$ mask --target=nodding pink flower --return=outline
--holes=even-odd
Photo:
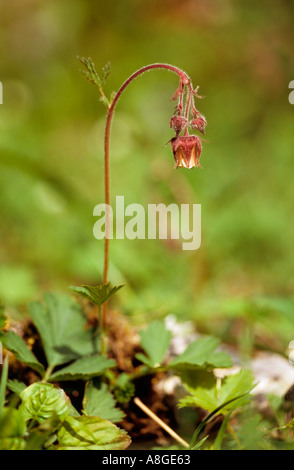
[[[181,136],[172,138],[171,141],[172,150],[174,155],[175,163],[175,168],[180,167],[188,168],[190,169],[194,167],[201,167],[199,161],[202,149],[200,138],[194,135],[189,135],[187,136]]]
[[[203,134],[205,134],[205,127],[207,124],[207,122],[203,115],[202,117],[200,114],[200,116],[196,118],[191,121],[190,120],[190,125],[192,129],[196,129],[198,130]]]
[[[186,118],[182,116],[178,115],[179,116],[173,116],[170,121],[170,127],[174,129],[177,135],[187,126],[187,122],[188,122]]]

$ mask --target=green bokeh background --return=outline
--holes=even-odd
[[[0,260],[0,296],[12,310],[42,295],[44,291],[56,289],[66,292],[69,285],[96,284],[102,279],[103,243],[93,238],[93,207],[103,201],[103,138],[105,111],[94,87],[90,86],[80,73],[77,56],[91,56],[99,70],[110,60],[111,73],[106,85],[107,94],[117,90],[123,81],[138,68],[153,62],[169,62],[186,71],[205,99],[197,102],[199,110],[207,117],[208,125],[201,162],[204,169],[173,171],[173,158],[170,147],[164,145],[174,135],[168,124],[175,104],[170,101],[178,84],[177,77],[165,71],[153,71],[137,79],[119,101],[112,129],[111,154],[111,196],[124,195],[127,203],[198,203],[202,205],[202,247],[197,251],[183,252],[180,245],[160,240],[114,240],[111,244],[110,281],[127,285],[116,297],[116,306],[136,322],[173,313],[181,319],[193,319],[202,327],[220,334],[227,330],[227,318],[252,315],[251,301],[257,297],[281,299],[278,308],[272,305],[273,324],[267,315],[265,323],[275,334],[283,323],[283,341],[293,339],[292,298],[294,291],[293,211],[294,207],[293,175],[294,167],[294,106],[289,103],[289,82],[294,79],[294,3],[289,0],[246,1],[236,0],[128,0],[120,1],[60,0],[46,1],[0,0],[0,79],[3,83],[4,101],[0,108]],[[289,301],[285,323],[280,319],[285,301]]]

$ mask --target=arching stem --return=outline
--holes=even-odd
[[[109,240],[110,218],[109,210],[110,202],[110,141],[111,125],[116,105],[122,93],[133,80],[147,71],[154,69],[166,69],[177,74],[180,79],[180,86],[182,90],[186,84],[189,88],[189,98],[190,96],[191,81],[185,72],[174,66],[162,63],[155,63],[142,67],[131,75],[122,85],[114,97],[114,98],[108,109],[106,121],[104,145],[104,173],[105,195],[105,202],[106,206],[105,213],[105,230],[104,253],[103,283],[106,284],[108,281],[109,255]],[[102,342],[101,351],[104,355],[106,351],[105,336],[106,316],[107,310],[107,301],[102,305],[100,323],[102,335]]]

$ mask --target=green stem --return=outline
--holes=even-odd
[[[46,369],[45,374],[42,380],[42,382],[48,382],[49,379],[55,367],[55,365],[52,365],[50,366]]]

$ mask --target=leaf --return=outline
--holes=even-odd
[[[22,391],[26,388],[26,385],[22,382],[15,379],[11,380],[8,380],[7,382],[7,386],[12,392],[18,394],[16,395],[20,395]]]
[[[235,401],[231,409],[227,414],[224,419],[219,430],[213,446],[213,450],[221,450],[221,447],[229,421],[232,414],[240,405],[238,399],[236,404],[236,402]]]
[[[265,438],[265,436],[268,431],[268,423],[263,422],[262,417],[258,414],[251,415],[246,412],[239,419],[238,428],[236,432],[242,450],[268,450],[268,442]]]
[[[94,343],[93,331],[85,328],[85,318],[82,312],[81,306],[71,298],[65,295],[48,293],[44,297],[44,302],[34,302],[30,304],[29,312],[32,319],[40,334],[48,364],[52,367],[70,362],[82,356],[90,354],[99,350],[99,337],[97,336]]]
[[[70,289],[74,292],[83,297],[87,299],[100,307],[104,303],[110,299],[117,291],[123,287],[123,285],[116,286],[112,286],[110,282],[105,284],[94,286],[83,285],[80,287],[71,286]]]
[[[206,436],[197,443],[191,450],[199,450],[208,438],[210,436],[208,435]]]
[[[57,431],[62,423],[56,421],[56,418],[52,417],[37,426],[34,426],[32,430],[30,430],[26,438],[26,446],[25,450],[46,450],[56,442],[57,442]]]
[[[90,83],[97,87],[101,95],[100,99],[108,108],[110,105],[109,101],[106,97],[103,91],[103,87],[107,78],[108,78],[110,71],[110,63],[108,63],[103,67],[102,72],[102,77],[101,79],[96,71],[94,63],[90,57],[89,58],[81,57],[77,56],[78,60],[84,65],[86,70],[81,70],[81,72]]]
[[[116,399],[120,404],[124,405],[128,403],[134,397],[135,391],[135,386],[130,375],[126,373],[120,373],[116,380],[115,384],[112,386],[112,390]]]
[[[232,375],[228,376],[224,381],[224,385],[220,387],[219,400],[223,402],[230,400],[239,395],[245,394],[250,392],[255,386],[254,382],[254,378],[250,370],[242,369],[239,373]]]
[[[5,438],[1,439],[0,437],[0,450],[24,450],[26,446],[26,443],[24,439],[20,438]]]
[[[7,438],[13,438],[20,437],[24,436],[26,429],[25,421],[22,413],[18,410],[11,407],[6,407],[3,411],[0,418],[0,439]]]
[[[5,403],[6,390],[8,374],[8,357],[6,357],[3,364],[1,376],[0,387],[0,417],[2,413]]]
[[[96,72],[94,63],[90,57],[89,58],[81,57],[77,56],[78,60],[85,66],[86,70],[81,70],[81,72],[91,83],[95,85],[99,88],[103,85],[102,84],[98,74]]]
[[[178,405],[179,408],[198,406],[206,410],[210,411],[216,408],[216,378],[212,371],[209,371],[203,368],[199,369],[182,368],[177,371],[184,385],[191,394],[180,399]]]
[[[194,433],[191,440],[190,445],[191,448],[194,448],[197,438],[200,433],[205,426],[211,419],[211,418],[217,414],[222,410],[229,405],[232,405],[232,407],[235,407],[236,402],[238,401],[238,406],[241,406],[242,400],[245,394],[234,398],[228,401],[223,403],[214,410],[199,424]]]
[[[97,416],[103,419],[108,420],[112,422],[119,422],[123,419],[125,415],[121,409],[115,407],[115,402],[114,398],[112,394],[107,388],[106,384],[100,384],[97,379],[89,382],[86,389],[83,401],[83,410],[84,414],[92,416]]]
[[[233,362],[231,356],[227,353],[224,351],[216,351],[211,354],[208,359],[208,364],[207,364],[209,368],[229,368],[233,366]]]
[[[208,411],[215,409],[218,405],[217,393],[215,387],[210,389],[206,389],[201,387],[199,387],[193,391],[193,395],[189,395],[179,400],[178,404],[179,408],[188,407],[200,407]]]
[[[17,360],[37,371],[42,377],[45,371],[43,366],[36,358],[32,352],[31,352],[23,339],[12,331],[8,331],[4,332],[0,332],[0,340],[7,349],[15,354]]]
[[[97,86],[98,88],[102,88],[103,85],[110,72],[110,63],[105,64],[107,65],[102,69],[102,79],[101,79],[96,71],[95,66],[93,61],[90,57],[88,58],[82,57],[82,58],[78,56],[78,60],[85,66],[86,70],[81,70],[82,74],[93,84]]]
[[[137,359],[144,364],[149,368],[153,368],[158,366],[160,364],[154,365],[154,364],[151,359],[145,356],[145,355],[141,353],[138,353],[135,355],[136,359]]]
[[[63,381],[83,379],[84,380],[88,380],[93,377],[103,374],[107,369],[115,366],[116,364],[113,359],[109,359],[104,356],[100,355],[94,355],[92,356],[84,357],[76,361],[51,375],[50,381]]]
[[[251,371],[247,370],[242,370],[235,375],[231,375],[225,378],[219,390],[216,388],[216,381],[208,387],[199,386],[194,388],[186,384],[185,384],[191,395],[184,398],[179,401],[179,407],[192,406],[198,406],[208,411],[212,411],[216,409],[224,403],[235,399],[235,398],[248,393],[254,388],[253,377]],[[227,412],[233,407],[229,403],[223,410],[223,412]]]
[[[229,367],[232,365],[232,361],[229,355],[224,352],[215,352],[216,348],[218,348],[219,344],[219,340],[214,337],[208,336],[199,339],[189,344],[186,350],[169,364],[169,368],[176,368],[184,366],[188,364],[189,365],[200,367],[223,368]]]
[[[101,82],[101,86],[103,87],[110,73],[111,69],[110,62],[108,62],[102,69],[102,77],[100,81]]]
[[[38,383],[36,382],[25,389],[21,394],[22,402],[19,409],[21,410],[26,421],[31,419],[42,423],[46,420],[54,417],[61,421],[68,415],[70,408],[70,401],[62,389],[47,383]]]
[[[46,426],[47,422],[45,422],[44,425],[41,425],[33,429],[29,434],[26,441],[26,445],[25,450],[42,450],[47,448],[52,442],[56,441],[57,435],[53,433],[53,428],[49,426]]]
[[[141,341],[141,345],[145,352],[147,353],[148,357],[143,356],[142,354],[138,354],[136,357],[140,359],[143,362],[151,367],[157,367],[162,364],[169,346],[171,338],[171,332],[167,330],[163,321],[158,320],[153,322],[144,330],[140,331]]]
[[[55,448],[58,450],[120,450],[126,449],[130,443],[130,439],[128,435],[110,422],[97,417],[86,416],[82,416],[77,418],[68,417],[62,425],[58,433],[59,444]]]
[[[183,382],[187,389],[192,391],[195,389],[200,387],[204,389],[212,389],[216,384],[216,378],[213,372],[209,370],[201,368],[198,369],[185,367],[185,368],[179,369],[178,374]]]

